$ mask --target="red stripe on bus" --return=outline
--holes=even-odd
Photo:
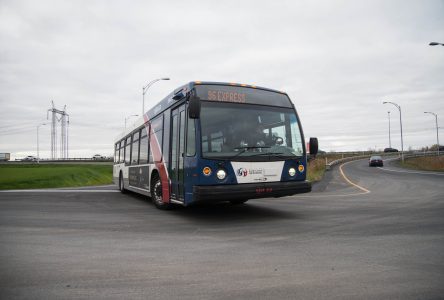
[[[163,159],[161,147],[160,146],[157,137],[154,132],[151,125],[150,127],[150,132],[147,131],[148,136],[150,141],[150,149],[153,154],[153,160],[159,172],[160,178],[162,185],[162,197],[164,203],[170,203],[170,185],[168,172]],[[145,114],[144,117],[145,123],[149,122],[149,118]],[[145,126],[146,130],[148,128]]]

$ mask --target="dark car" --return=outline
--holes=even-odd
[[[382,167],[383,165],[383,161],[381,156],[371,156],[369,160],[369,165],[370,167],[374,166],[378,166]]]
[[[392,148],[385,148],[384,151],[385,153],[394,152],[399,152],[398,149]]]

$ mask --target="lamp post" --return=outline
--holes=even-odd
[[[143,99],[142,112],[142,116],[145,112],[144,104],[145,102],[145,95],[150,86],[154,84],[155,82],[163,80],[170,80],[170,78],[158,78],[160,79],[156,79],[151,81],[146,85],[143,88]]]
[[[401,107],[397,104],[393,102],[388,101],[384,101],[383,104],[391,104],[395,106],[399,111],[400,120],[400,124],[401,142],[401,158],[402,162],[404,162],[403,139],[402,122],[402,120]]]
[[[134,115],[130,115],[126,117],[125,118],[125,130],[127,126],[127,120],[130,118],[135,116],[135,117],[139,116],[136,114],[132,114]]]
[[[38,125],[37,126],[37,162],[38,164],[40,159],[39,154],[39,130],[40,126],[45,125],[46,125],[46,123],[42,123]]]
[[[389,127],[389,148],[392,148],[391,143],[391,128],[390,115],[390,111],[388,111],[388,115]]]
[[[437,114],[436,114],[432,112],[423,112],[426,114],[431,114],[435,116],[436,131],[437,143],[437,147],[438,151],[437,149],[438,156],[440,155],[439,146],[439,131],[438,122],[438,118]]]
[[[430,41],[429,46],[435,46],[439,45],[444,46],[444,43],[432,42],[431,43]]]

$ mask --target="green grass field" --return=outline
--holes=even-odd
[[[401,166],[407,168],[417,170],[438,171],[444,172],[444,156],[427,156],[425,157],[421,157],[409,158],[405,159],[404,163],[400,163]]]
[[[49,188],[72,187],[112,184],[112,165],[88,164],[2,164],[0,167],[0,190],[13,189],[28,189]]]

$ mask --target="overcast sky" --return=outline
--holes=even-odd
[[[70,117],[69,144],[71,157],[88,157],[96,153],[111,155],[115,136],[123,129],[125,116],[141,113],[142,86],[154,78],[171,77],[171,81],[161,81],[152,86],[146,96],[146,109],[151,107],[178,86],[196,80],[246,83],[286,91],[295,104],[301,119],[306,138],[313,136],[319,137],[320,149],[341,151],[388,147],[388,110],[392,111],[392,145],[400,149],[399,114],[394,106],[381,104],[384,99],[401,104],[405,147],[416,148],[437,143],[434,118],[423,111],[437,112],[440,122],[444,127],[444,46],[427,46],[430,41],[444,42],[444,1],[153,1],[12,1],[0,0],[0,152],[11,152],[16,157],[36,154],[36,125],[46,121],[46,112],[53,100],[60,110],[65,104]],[[50,155],[50,125],[40,127],[40,147],[42,158]]]

